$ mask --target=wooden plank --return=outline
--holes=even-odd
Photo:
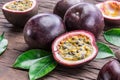
[[[16,28],[7,21],[3,15],[1,8],[0,10],[0,35],[3,32],[5,32],[5,37],[9,40],[9,44],[7,49],[4,53],[4,54],[0,56],[0,80],[29,80],[28,77],[28,72],[23,70],[20,70],[12,68],[12,66],[16,58],[23,52],[29,49],[28,48],[28,47],[24,40],[22,31],[24,30]],[[78,68],[70,69],[71,68],[66,68],[62,66],[58,65],[56,69],[46,76],[41,79],[42,80],[96,80],[98,73],[101,68],[104,64],[110,60],[112,59],[110,58],[108,59],[98,60],[94,60],[88,64],[82,67]],[[54,7],[58,0],[37,0],[39,5],[39,13],[45,12],[49,12],[52,13]],[[117,47],[112,45],[105,41],[102,34],[101,35],[98,40],[99,41],[101,41],[107,44],[111,47],[118,57],[119,59],[120,53],[120,48]],[[0,0],[0,9],[3,5],[3,4],[12,0]],[[93,4],[97,3],[96,0],[84,0],[87,2],[93,3]],[[109,28],[105,28],[106,31]]]

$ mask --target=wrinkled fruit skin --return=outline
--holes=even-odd
[[[78,3],[83,2],[83,0],[61,0],[58,2],[57,3],[54,9],[54,10],[53,14],[54,13],[61,17],[62,18],[64,18],[64,16],[67,10],[72,6]]]
[[[61,18],[56,15],[48,13],[42,13],[44,14],[40,14],[36,15],[29,20],[26,24],[24,30],[24,38],[26,42],[29,46],[29,47],[34,48],[38,48],[50,50],[51,48],[51,44],[54,39],[58,36],[65,32],[65,28]]]
[[[113,59],[115,60],[110,61],[103,66],[99,73],[97,80],[120,80],[120,64],[117,60]]]
[[[8,21],[16,27],[24,27],[26,23],[30,18],[38,13],[38,5],[36,4],[34,8],[28,11],[24,12],[20,12],[10,11],[3,9],[2,10],[5,17]]]
[[[77,4],[68,9],[68,10],[65,15],[64,20],[66,27],[68,31],[80,29],[85,30],[92,32],[95,36],[97,39],[98,37],[104,28],[104,19],[102,14],[98,8],[94,5],[89,3],[80,3],[78,4]]]

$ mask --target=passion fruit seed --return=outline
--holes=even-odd
[[[119,10],[120,12],[120,5],[118,3],[114,2],[110,3],[107,4],[105,3],[102,5],[103,13],[108,16],[115,17],[119,16],[120,14]]]
[[[7,5],[6,6],[7,9],[12,10],[19,11],[23,11],[29,9],[31,6],[32,8],[33,1],[27,0],[17,0],[19,1],[15,1],[11,3],[10,3]]]
[[[74,36],[68,37],[64,39],[59,43],[58,48],[59,51],[58,52],[62,58],[67,59],[65,60],[75,61],[83,59],[91,55],[93,51],[93,48],[90,42],[91,42],[89,38],[90,37],[88,37],[84,35],[78,34],[80,35],[76,35]]]

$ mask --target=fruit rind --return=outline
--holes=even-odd
[[[84,64],[89,62],[95,58],[98,52],[98,49],[96,45],[94,35],[91,33],[87,31],[80,30],[76,30],[74,31],[68,32],[60,36],[55,39],[52,45],[52,52],[54,57],[56,61],[62,65],[71,67],[80,66]],[[73,35],[77,35],[78,34],[83,34],[89,37],[91,41],[91,43],[93,47],[93,51],[94,51],[91,56],[88,57],[84,59],[76,61],[69,61],[62,58],[58,53],[57,47],[59,42],[63,39],[67,37],[68,36]]]
[[[111,3],[115,3],[120,4],[120,2],[116,1],[107,1],[100,3],[96,4],[96,5],[100,10],[101,11],[104,18],[106,24],[109,25],[120,25],[120,16],[118,16],[114,17],[105,15],[103,11],[102,10],[104,9],[101,9],[101,5],[105,5],[106,7],[106,4]],[[107,10],[109,10],[108,8]],[[120,7],[119,6],[119,8],[120,8]]]
[[[2,10],[5,17],[10,23],[17,27],[24,27],[24,26],[29,19],[30,18],[36,14],[38,13],[38,5],[36,0],[30,0],[33,1],[32,7],[26,10],[22,11],[8,10],[10,9],[5,8],[8,3],[12,3],[10,2],[9,2],[3,5]],[[12,2],[14,2],[13,0]]]

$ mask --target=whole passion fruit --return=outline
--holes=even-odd
[[[70,67],[82,66],[84,64],[89,62],[95,58],[98,52],[98,48],[97,48],[94,35],[91,32],[80,30],[76,31],[72,31],[64,34],[60,36],[55,39],[52,45],[52,52],[55,60],[62,65]]]
[[[67,10],[72,6],[78,3],[83,2],[83,0],[62,0],[58,1],[54,9],[54,13],[61,17],[62,18],[63,18]]]
[[[106,24],[109,25],[120,25],[120,2],[116,1],[104,1],[106,2],[99,3],[96,5],[100,10],[102,13],[104,17],[105,21]]]
[[[120,64],[118,60],[114,59],[115,60],[112,60],[105,64],[100,71],[98,76],[97,80],[120,80]]]
[[[4,15],[9,22],[14,25],[20,27],[18,26],[23,27],[24,27],[24,26],[28,20],[30,18],[36,14],[38,13],[38,6],[36,0],[15,0],[13,1],[7,2],[7,3],[3,5],[2,10]]]
[[[75,30],[79,30],[83,29],[81,30],[86,30],[92,32],[95,36],[97,39],[98,37],[104,28],[104,19],[102,14],[98,8],[94,5],[89,3],[80,3],[78,4],[77,4],[68,9],[65,15],[64,20],[66,27],[68,31]]]
[[[51,44],[54,39],[58,36],[64,33],[65,31],[65,27],[63,23],[61,18],[58,16],[54,14],[46,13],[42,13],[37,15],[36,15],[31,18],[28,21],[25,26],[24,31],[24,38],[26,42],[29,46],[29,47],[34,48],[38,48],[50,50],[51,48]]]

